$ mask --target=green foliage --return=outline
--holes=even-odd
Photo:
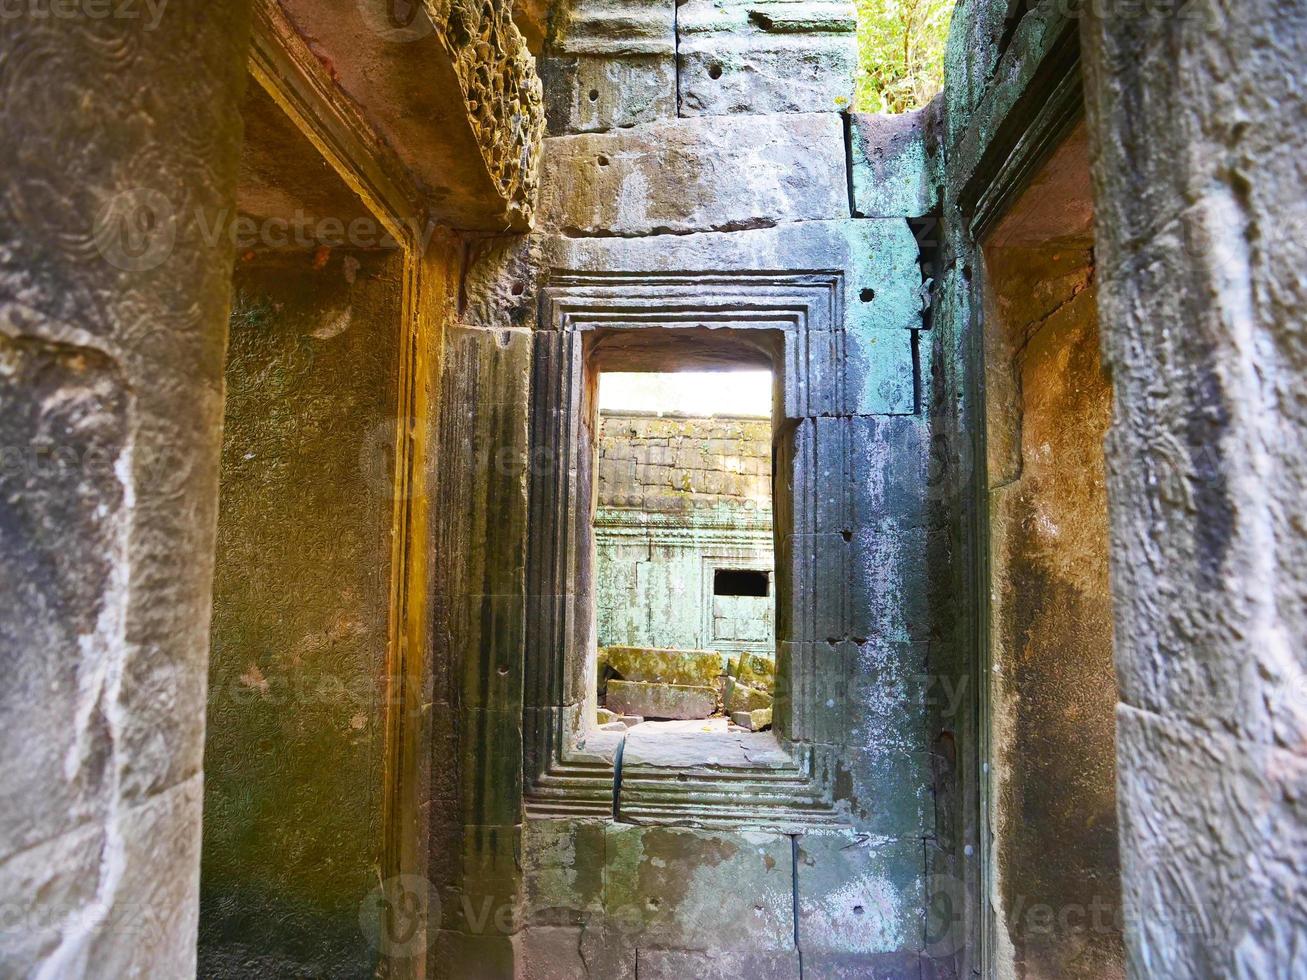
[[[859,66],[855,102],[856,111],[898,113],[923,106],[942,88],[945,44],[955,0],[856,0],[858,20]]]

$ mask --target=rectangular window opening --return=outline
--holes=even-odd
[[[594,576],[597,725],[602,729],[647,735],[770,730],[775,668],[775,606],[771,584],[774,562],[772,507],[773,375],[751,363],[736,370],[640,372],[600,371],[595,432]]]
[[[714,573],[714,596],[767,597],[770,593],[770,575],[767,571],[742,569],[716,569]]]

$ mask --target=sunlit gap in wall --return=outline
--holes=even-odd
[[[639,728],[642,734],[754,731],[770,728],[775,656],[775,595],[772,508],[772,372],[739,370],[600,374],[597,428],[597,501],[594,517],[598,727],[615,731]]]

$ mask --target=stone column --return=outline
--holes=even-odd
[[[1307,488],[1307,279],[1307,195],[1304,184],[1307,149],[1307,7],[1277,0],[1195,0],[1185,4],[1091,4],[1083,32],[1096,197],[1103,345],[1115,387],[1115,419],[1107,442],[1117,651],[1119,800],[1127,942],[1132,976],[1300,976],[1307,967]]]
[[[11,977],[181,977],[195,974],[205,687],[224,353],[233,254],[220,224],[234,206],[249,16],[247,0],[111,3],[9,4],[0,20],[0,378],[0,658],[5,674],[0,691],[0,973]]]

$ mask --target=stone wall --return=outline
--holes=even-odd
[[[597,646],[624,645],[774,655],[774,610],[771,481],[771,421],[764,418],[701,418],[652,415],[628,412],[600,413],[597,511],[595,515]],[[764,597],[715,595],[714,576],[716,569],[755,569],[767,573],[770,588]]]
[[[1307,197],[1303,196],[1307,91],[1301,83],[1307,50],[1307,8],[1262,0],[1232,5],[1203,0],[1167,17],[1141,10],[1089,16],[1084,25],[1086,100],[1092,141],[1104,362],[1113,379],[1116,411],[1107,443],[1118,673],[1118,751],[1123,881],[1130,971],[1138,976],[1291,976],[1302,971],[1307,936],[1307,707],[1303,680],[1307,665],[1307,410],[1301,396],[1307,371],[1303,332],[1307,317]]]
[[[0,619],[0,644],[16,679],[0,698],[1,767],[0,876],[8,915],[0,938],[0,974],[20,976],[194,976],[196,969],[207,663],[234,242],[253,231],[252,253],[287,237],[295,208],[348,229],[364,198],[387,205],[386,233],[407,248],[403,270],[383,273],[387,303],[402,295],[406,315],[390,335],[372,334],[357,374],[334,362],[319,380],[301,361],[306,352],[358,336],[299,294],[286,310],[322,314],[305,342],[302,320],[270,314],[270,334],[237,330],[233,410],[267,415],[235,420],[233,439],[257,443],[253,459],[226,460],[238,488],[233,505],[284,549],[261,556],[255,527],[224,527],[230,562],[220,578],[212,811],[209,871],[233,940],[224,969],[280,972],[295,957],[341,972],[369,971],[375,958],[357,888],[376,888],[378,867],[428,876],[428,826],[460,791],[433,768],[432,742],[456,725],[445,678],[427,656],[440,620],[428,582],[435,461],[424,452],[434,423],[446,330],[457,308],[465,246],[443,223],[486,232],[528,225],[534,204],[543,117],[534,70],[503,3],[410,5],[406,25],[378,16],[380,6],[268,0],[207,6],[183,1],[154,4],[21,4],[5,11],[0,57],[6,183],[0,194],[0,400],[4,402],[0,481],[0,584],[9,600]],[[373,674],[392,543],[407,566],[394,605],[393,675],[362,726],[337,704],[312,718],[268,709],[278,687],[301,676],[306,663],[274,666],[284,643],[314,645],[329,686]],[[305,470],[320,461],[350,493],[404,444],[417,445],[403,483],[352,499],[316,486]],[[411,947],[384,966],[390,976],[423,975],[427,903],[404,922]],[[245,194],[243,184],[293,144],[315,150],[270,193]],[[270,139],[242,93],[273,89],[286,126]],[[345,248],[322,243],[326,297],[343,301]],[[376,427],[331,429],[334,397],[359,413],[385,403]],[[336,597],[319,577],[343,543],[359,563],[339,572],[353,587]],[[260,500],[263,487],[322,494],[310,516],[285,499]],[[291,935],[325,910],[314,947],[286,952]],[[306,841],[349,870],[326,884]],[[309,533],[312,518],[329,516],[350,527],[339,539]],[[284,412],[303,409],[311,427],[282,443]],[[269,274],[254,291],[284,299],[298,287]],[[417,363],[403,391],[390,372],[396,355]],[[309,770],[305,759],[330,744],[345,758]],[[300,583],[312,597],[303,610],[284,606],[286,590]],[[269,398],[302,381],[313,405]],[[264,153],[240,161],[243,121]],[[399,509],[405,518],[394,537],[375,518]],[[357,314],[371,322],[367,287],[360,285]],[[269,774],[284,762],[294,789]],[[322,192],[343,175],[345,198]],[[310,806],[317,820],[286,828]],[[262,596],[247,586],[274,577]]]
[[[359,909],[380,878],[391,568],[393,410],[398,397],[399,354],[394,342],[401,321],[402,257],[396,253],[337,253],[318,270],[312,253],[292,252],[239,265],[230,332],[211,647],[201,891],[200,971],[210,978],[246,976],[254,961],[266,972],[344,976],[374,973],[381,950],[359,930]]]
[[[0,159],[6,176],[0,194],[0,504],[0,646],[8,677],[0,697],[0,888],[11,919],[0,936],[0,973],[9,976],[191,976],[195,970],[206,659],[222,407],[222,363],[233,253],[229,239],[207,235],[234,200],[250,4],[179,1],[130,18],[7,16],[0,37]]]
[[[1293,338],[1305,306],[1295,266],[1301,264],[1302,126],[1287,130],[1270,121],[1301,117],[1302,94],[1290,81],[1307,42],[1303,12],[1281,4],[1090,5],[1078,20],[1063,6],[963,0],[955,16],[947,67],[943,233],[932,314],[946,399],[940,414],[959,607],[957,671],[968,671],[967,649],[985,650],[981,628],[969,610],[986,608],[986,563],[983,355],[992,325],[983,306],[984,271],[974,237],[989,213],[1014,201],[1012,160],[1033,168],[1043,159],[1031,142],[1068,129],[1079,114],[1082,78],[1094,179],[1095,273],[1104,372],[1112,379],[1113,419],[1105,444],[1116,669],[1117,789],[1126,969],[1135,976],[1293,975],[1305,927],[1302,859],[1300,700],[1293,695],[1304,661],[1285,638],[1301,633],[1290,596],[1301,592],[1299,470],[1301,411],[1282,395],[1302,371]],[[987,775],[968,761],[985,757],[990,719],[983,695],[968,710],[982,725],[958,724],[960,780],[949,877],[971,892],[976,944],[963,959],[984,966],[1058,972],[1029,941],[1013,949],[984,941],[1012,910],[1014,895],[980,864],[961,857],[990,827],[1030,816],[1007,813],[1001,796],[985,810]],[[1052,907],[1076,915],[1101,887],[1099,883]]]
[[[995,866],[1002,961],[1022,977],[1099,979],[1124,976],[1116,817],[1115,684],[1111,598],[1108,575],[1108,516],[1103,441],[1111,415],[1111,389],[1100,368],[1093,252],[1073,245],[996,244],[992,239],[985,252],[985,272],[990,288],[986,366],[993,713],[997,811]],[[1029,220],[1024,200],[1012,216]]]
[[[471,553],[494,572],[496,598],[481,597],[452,649],[488,667],[489,689],[524,707],[526,785],[509,744],[490,732],[479,740],[494,772],[479,799],[465,801],[461,866],[495,868],[492,878],[459,878],[445,906],[507,909],[500,925],[449,912],[438,969],[459,976],[502,976],[513,962],[529,976],[703,976],[745,972],[766,976],[835,973],[916,973],[925,952],[926,856],[934,831],[924,685],[939,603],[927,564],[926,460],[932,372],[922,334],[922,275],[912,221],[930,210],[933,184],[922,176],[930,118],[922,113],[892,129],[911,144],[897,164],[916,178],[909,193],[882,178],[888,139],[858,120],[856,154],[840,114],[852,93],[855,41],[852,7],[810,3],[636,4],[586,0],[557,21],[541,61],[548,121],[537,232],[480,250],[470,266],[464,320],[482,365],[501,364],[509,386],[493,387],[490,375],[450,410],[515,461],[497,491],[513,498],[505,520],[473,506]],[[614,822],[614,757],[576,734],[594,681],[569,662],[557,675],[538,668],[559,650],[593,649],[594,576],[576,514],[588,513],[591,481],[585,363],[627,362],[604,370],[670,370],[672,360],[743,338],[747,354],[789,374],[777,445],[778,713],[783,749],[735,754],[740,766],[821,757],[812,779],[830,794],[818,823],[766,815],[803,795],[786,789],[734,793],[728,806],[708,779],[702,812],[676,817],[677,828],[637,815],[641,793],[658,794],[656,758],[626,758]],[[795,323],[794,302],[823,325],[786,346],[769,346]],[[518,624],[527,631],[524,691],[511,686],[523,656]],[[526,356],[533,361],[534,385],[517,383]],[[740,320],[733,330],[705,330],[715,317]],[[711,827],[710,805],[731,813],[724,826]],[[697,786],[704,769],[691,766],[681,783]],[[555,510],[559,485],[570,487],[566,510]],[[677,339],[661,355],[651,334]],[[613,324],[612,334],[589,328],[597,316]],[[527,584],[515,577],[525,547]],[[781,507],[781,492],[804,507]]]

